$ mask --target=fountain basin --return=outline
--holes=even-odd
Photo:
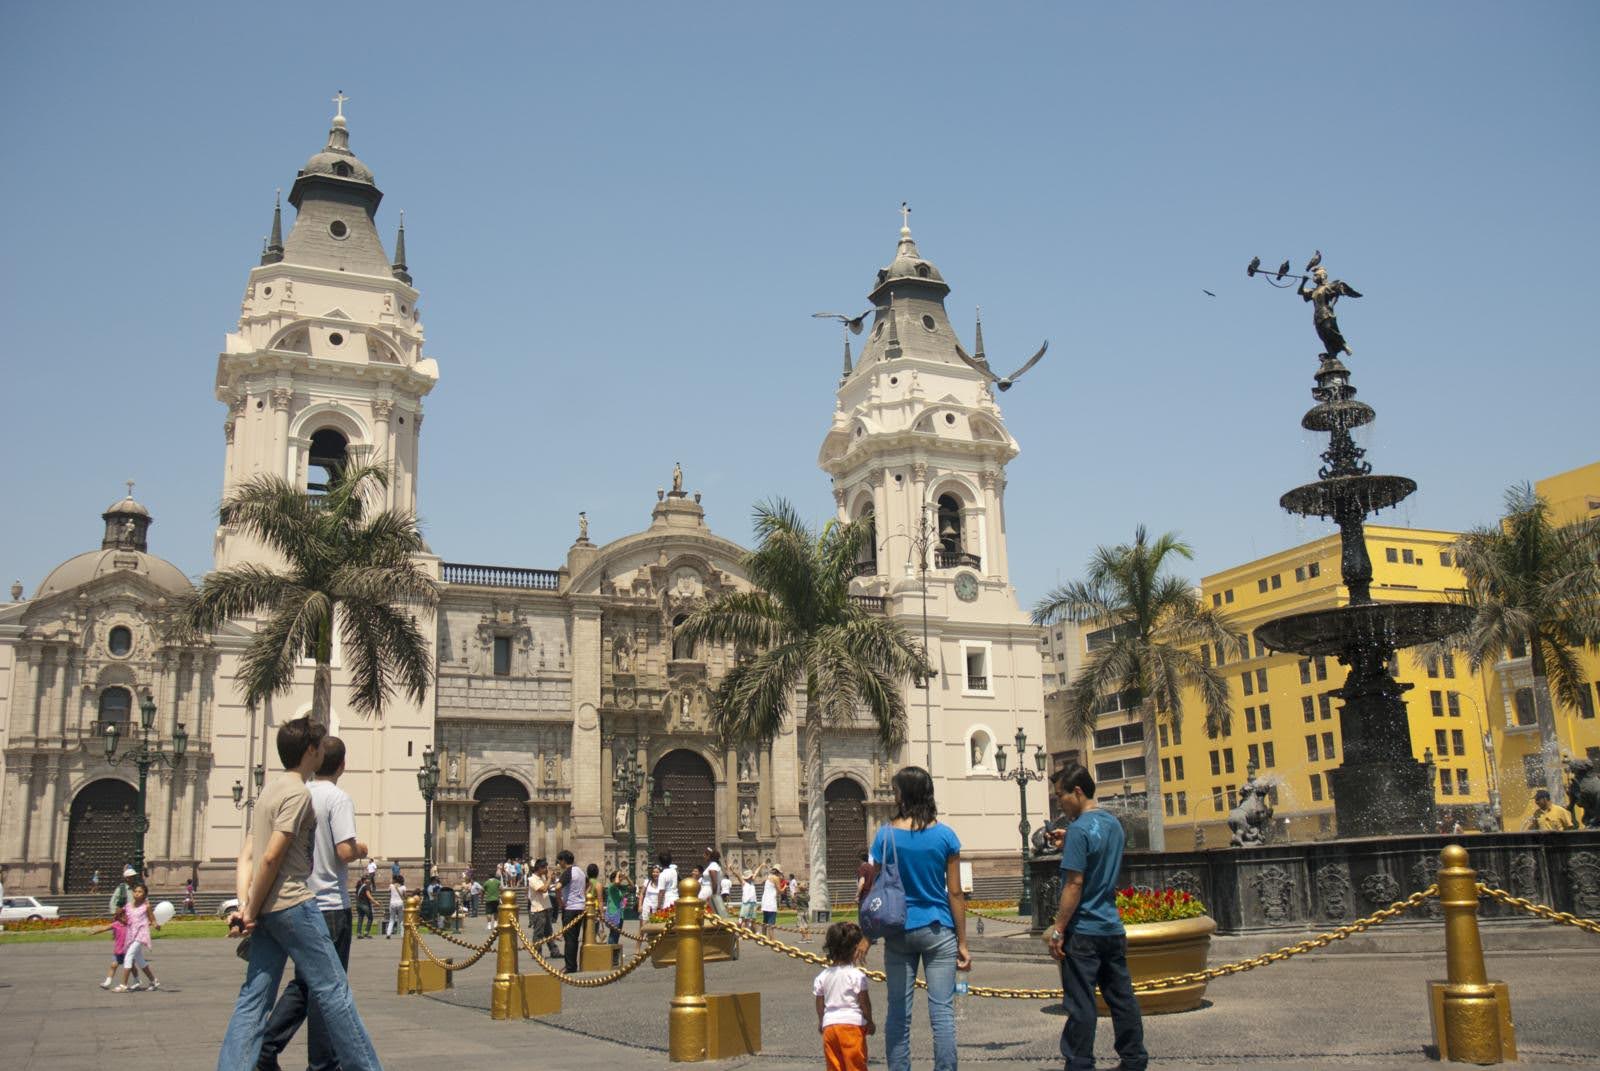
[[[1280,497],[1280,506],[1288,512],[1300,515],[1337,518],[1346,503],[1356,503],[1364,515],[1394,506],[1416,491],[1417,483],[1407,477],[1365,474],[1332,477],[1296,488]]]
[[[1271,650],[1311,656],[1336,655],[1353,647],[1403,648],[1431,642],[1465,628],[1475,614],[1470,607],[1438,602],[1385,602],[1350,605],[1292,615],[1263,624],[1255,630],[1255,636]]]
[[[1302,418],[1302,427],[1307,430],[1327,432],[1341,428],[1348,429],[1365,425],[1375,420],[1375,411],[1365,403],[1347,399],[1326,401],[1313,408]]]

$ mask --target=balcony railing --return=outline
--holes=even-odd
[[[989,683],[986,676],[967,676],[967,689],[970,691],[987,691]]]
[[[554,591],[559,589],[560,573],[555,570],[476,565],[459,563],[442,563],[442,573],[445,583],[527,590]]]
[[[868,613],[883,614],[887,613],[887,598],[883,596],[865,595],[851,595],[850,598],[853,603]]]
[[[981,569],[981,557],[964,551],[954,551],[941,549],[936,552],[936,567],[942,569],[956,568],[965,566],[975,569]]]

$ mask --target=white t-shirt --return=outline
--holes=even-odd
[[[775,878],[769,877],[764,884],[761,897],[761,911],[777,913],[779,897],[777,884]]]
[[[530,873],[528,880],[529,910],[531,914],[547,913],[549,908],[548,883],[536,873]]]
[[[656,884],[647,881],[641,904],[641,916],[647,920],[658,909],[660,892]]]
[[[698,890],[698,898],[703,902],[709,902],[713,891],[712,881],[702,878]]]
[[[852,965],[839,965],[835,964],[821,971],[814,980],[813,995],[824,999],[822,1026],[844,1025],[865,1026],[865,1019],[860,1010],[859,995],[866,990],[868,979],[862,970]]]
[[[730,878],[725,876],[721,878],[719,890],[720,895],[725,901],[730,897],[732,885]]]
[[[390,887],[390,892],[389,905],[392,910],[399,910],[404,908],[404,899],[406,890],[404,886],[398,883],[392,883]]]
[[[720,894],[723,874],[720,864],[716,862],[710,862],[703,870],[701,881],[702,889],[708,889],[715,893]],[[706,899],[707,895],[701,898]]]
[[[352,799],[332,781],[312,780],[307,785],[316,819],[311,870],[306,883],[321,911],[349,910],[348,867],[337,855],[336,845],[356,839],[354,808]]]
[[[750,881],[742,881],[741,898],[741,903],[755,904],[757,901],[757,891],[754,882]]]
[[[673,906],[679,897],[678,890],[679,877],[676,865],[669,865],[662,870],[657,883],[658,897],[661,908],[668,908]]]

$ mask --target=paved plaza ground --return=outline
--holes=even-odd
[[[0,946],[0,1066],[12,1071],[185,1071],[212,1067],[243,969],[227,939],[158,940],[153,957],[164,987],[161,992],[114,995],[98,989],[108,950],[96,942]],[[1318,953],[1216,982],[1201,1010],[1145,1021],[1154,1067],[1428,1067],[1424,981],[1443,974],[1440,953],[1341,954]],[[460,975],[458,990],[424,997],[400,997],[393,992],[399,940],[357,941],[351,963],[358,1004],[386,1068],[398,1071],[445,1068],[548,1067],[570,1070],[667,1067],[667,1011],[673,972],[644,967],[617,985],[599,990],[566,989],[563,1014],[534,1022],[495,1023],[487,1016],[492,956]],[[1600,1062],[1600,1023],[1591,988],[1595,949],[1575,944],[1567,949],[1499,952],[1489,956],[1490,974],[1510,982],[1523,1068],[1593,1067]],[[708,988],[714,991],[759,990],[763,996],[764,1053],[711,1066],[780,1070],[821,1065],[809,984],[815,968],[748,946],[741,961],[708,965]],[[1040,1002],[967,999],[958,1028],[961,1060],[968,1067],[1058,1068],[1059,1009]],[[1046,964],[978,956],[974,984],[1025,986],[1057,984]],[[918,1068],[931,1064],[925,1016],[919,1009],[914,1027]],[[1105,1066],[1113,1065],[1109,1028],[1102,1020],[1099,1051]],[[303,1033],[284,1061],[284,1068],[304,1067]],[[882,1066],[881,1046],[873,1044],[873,1066]]]

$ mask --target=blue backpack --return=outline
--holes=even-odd
[[[898,868],[898,860],[893,826],[888,827],[889,857],[881,862],[879,872],[859,909],[859,923],[865,936],[873,941],[889,936],[902,934],[905,930],[907,911],[905,894]]]

